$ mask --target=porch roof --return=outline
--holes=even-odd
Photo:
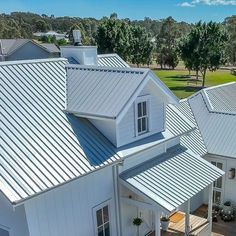
[[[169,149],[166,153],[152,159],[133,168],[127,170],[120,174],[120,178],[141,192],[162,207],[171,212],[172,211],[202,190],[214,181],[224,174],[224,172],[212,165],[201,157],[197,156],[185,148],[179,145]]]

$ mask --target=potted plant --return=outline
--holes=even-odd
[[[133,226],[134,224],[137,228],[137,236],[139,236],[139,226],[142,224],[143,220],[141,218],[137,217],[133,219]]]
[[[161,227],[163,231],[167,231],[169,224],[170,220],[169,216],[165,215],[167,216],[162,216],[160,220],[161,222]]]

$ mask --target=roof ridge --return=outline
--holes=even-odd
[[[7,61],[0,62],[0,66],[7,66],[12,65],[25,64],[42,63],[50,62],[65,61],[69,61],[65,58],[48,58],[44,59],[37,59],[23,60]]]
[[[221,87],[227,86],[232,84],[236,84],[236,82],[234,81],[226,83],[225,83],[213,86],[208,87],[203,89],[205,91],[211,90],[214,89]]]
[[[121,71],[130,73],[134,72],[138,72],[141,73],[146,74],[150,71],[152,71],[148,68],[139,68],[121,67],[110,67],[89,65],[81,65],[69,64],[65,66],[67,67],[65,68],[70,69],[80,69],[102,71],[107,70],[105,71],[114,72],[119,72]]]

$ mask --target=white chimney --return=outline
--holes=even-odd
[[[74,46],[82,46],[81,34],[80,30],[73,30],[73,36],[74,42]]]
[[[62,46],[60,47],[61,57],[68,58],[72,58],[76,60],[80,65],[93,65],[97,66],[97,47],[95,46]]]

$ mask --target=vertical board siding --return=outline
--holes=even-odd
[[[25,206],[30,234],[34,236],[63,236],[68,235],[73,236],[78,235],[89,236],[94,235],[94,229],[93,208],[110,199],[110,209],[111,217],[110,221],[111,223],[112,235],[116,234],[115,213],[113,199],[113,189],[112,168],[108,167],[102,170],[80,178],[72,182],[57,188],[30,200],[25,203]]]
[[[139,95],[140,96],[148,95],[150,96],[149,103],[150,101],[149,109],[150,107],[149,114],[149,122],[151,130],[150,129],[149,135],[163,131],[164,127],[164,111],[165,113],[164,103],[161,94],[159,94],[154,90],[156,89],[153,85],[151,81],[149,81],[147,85],[144,88]],[[117,140],[118,146],[121,146],[135,141],[143,137],[144,136],[140,136],[136,137],[135,130],[135,103],[134,103],[123,118],[118,125],[117,130],[118,128],[118,135]]]

